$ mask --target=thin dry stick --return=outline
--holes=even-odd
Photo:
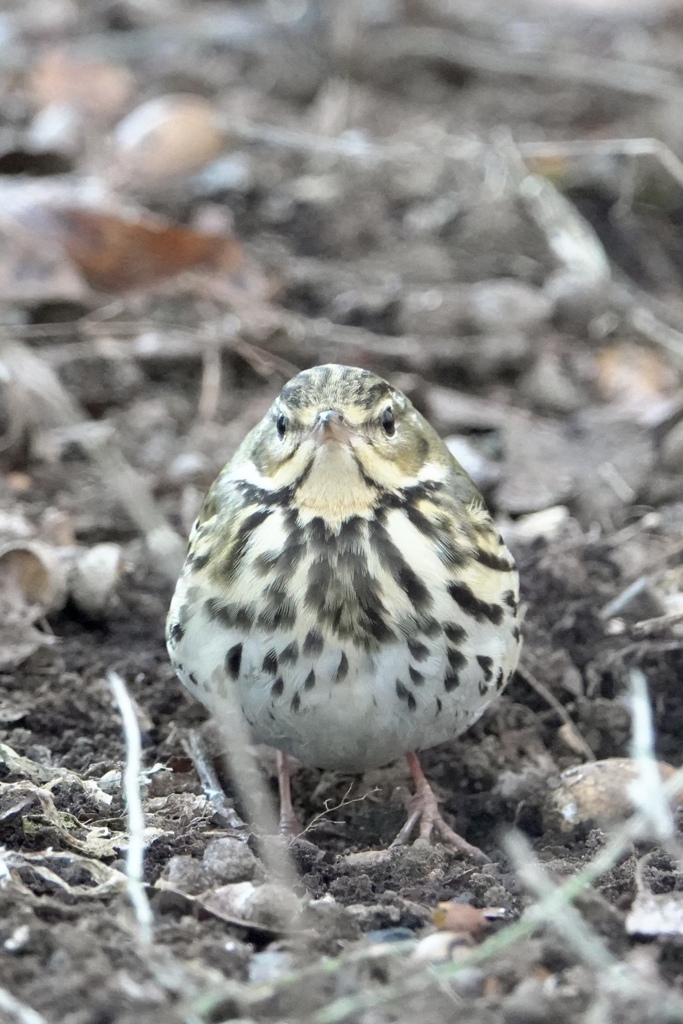
[[[643,639],[669,631],[672,626],[680,624],[683,620],[683,612],[670,613],[638,621],[631,626],[631,635],[636,639]]]
[[[646,589],[649,580],[644,576],[640,576],[626,587],[614,598],[607,603],[598,613],[601,620],[606,621],[619,615],[626,606],[636,597]]]
[[[144,835],[144,817],[139,782],[141,767],[141,737],[136,713],[123,679],[111,669],[106,675],[121,715],[126,745],[126,761],[123,779],[127,810],[128,833],[129,837],[126,861],[127,888],[138,926],[140,939],[145,944],[151,944],[153,916],[143,882],[143,865],[145,844]]]
[[[157,506],[143,479],[126,461],[113,438],[102,439],[101,432],[95,438],[87,429],[83,429],[81,440],[97,467],[104,482],[116,496],[141,531],[160,569],[175,579],[182,563],[185,545],[175,533]],[[0,333],[0,369],[4,371],[25,401],[34,425],[57,427],[91,426],[89,419],[68,394],[50,367],[25,345],[9,339],[6,333]]]
[[[303,836],[308,832],[315,829],[318,824],[330,814],[357,802],[362,802],[369,798],[370,796],[379,791],[379,787],[375,787],[371,790],[356,798],[347,799],[354,785],[353,781],[339,803],[333,806],[328,806],[328,801],[325,802],[325,810],[320,812],[313,817],[299,835]],[[333,824],[342,824],[339,822],[329,822]]]
[[[229,827],[238,830],[244,830],[246,826],[233,807],[229,805],[198,730],[193,729],[188,732],[185,747],[192,761],[204,794],[211,803],[217,814],[224,818]]]
[[[198,404],[198,417],[201,422],[208,423],[216,421],[221,391],[222,369],[219,347],[210,339],[206,341],[203,353],[201,389]]]
[[[224,741],[224,752],[232,780],[250,822],[257,834],[263,837],[278,836],[278,821],[271,796],[265,785],[257,762],[252,752],[249,730],[233,687],[229,682],[221,696],[221,719],[215,717],[214,721]],[[261,854],[269,872],[283,884],[293,889],[297,879],[296,872],[288,852],[283,843],[264,842],[262,846]]]
[[[548,246],[559,266],[596,284],[606,286],[611,278],[611,266],[603,245],[592,227],[565,196],[561,194],[549,180],[537,174],[529,173],[518,150],[510,139],[501,139],[500,152],[507,159],[509,171],[516,181],[518,192],[531,218],[544,235]]]
[[[631,754],[638,767],[639,777],[630,784],[629,791],[636,807],[648,818],[653,838],[665,844],[670,843],[675,834],[675,825],[670,805],[664,794],[661,775],[654,753],[654,731],[652,719],[652,712],[645,675],[639,668],[633,668],[628,675],[631,687],[630,700],[632,716],[632,731]]]
[[[46,1019],[36,1011],[18,1000],[10,993],[4,989],[0,989],[0,1010],[4,1011],[18,1024],[47,1024]]]
[[[528,54],[515,53],[499,45],[441,28],[412,26],[408,28],[391,28],[365,35],[354,56],[356,65],[366,62],[373,67],[384,62],[392,61],[398,64],[406,60],[437,61],[444,65],[494,76],[525,77],[542,81],[569,82],[613,90],[626,94],[660,99],[673,98],[679,94],[680,87],[677,75],[665,69],[624,60],[604,58],[598,61],[583,53],[547,50]]]
[[[567,710],[553,694],[549,691],[547,687],[536,678],[527,666],[523,664],[517,668],[517,674],[556,712],[571,732],[581,750],[589,760],[595,760],[595,754],[578,730]]]

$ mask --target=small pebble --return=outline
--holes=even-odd
[[[421,939],[412,954],[412,958],[419,961],[436,962],[444,962],[458,959],[472,947],[472,941],[468,935],[446,931],[439,931],[428,935]]]
[[[211,885],[211,876],[205,865],[200,861],[188,855],[176,855],[169,860],[162,875],[163,880],[176,889],[190,895],[197,895],[207,890]]]
[[[478,282],[471,287],[469,297],[469,315],[475,325],[484,333],[493,332],[502,328],[508,331],[517,331],[527,334],[537,330],[547,322],[551,314],[552,304],[546,295],[540,290],[513,279],[500,279]]]
[[[206,869],[219,881],[223,884],[246,881],[250,881],[254,878],[258,865],[258,861],[246,844],[238,839],[227,837],[222,837],[209,843],[204,851],[203,862]]]
[[[208,458],[201,453],[197,452],[184,452],[175,457],[172,461],[169,467],[168,472],[169,479],[178,483],[184,483],[194,479],[210,472],[211,467]]]
[[[380,929],[369,931],[366,935],[367,940],[374,944],[380,944],[406,941],[415,938],[414,933],[409,929],[405,927],[396,927],[394,928]]]
[[[272,950],[265,950],[252,956],[249,966],[249,981],[255,983],[270,982],[289,974],[294,970],[296,963],[293,954],[285,951]]]
[[[69,581],[69,587],[72,599],[81,611],[92,617],[102,616],[113,603],[116,587],[123,573],[123,555],[121,547],[116,543],[104,542],[95,545],[79,556],[73,566]]]

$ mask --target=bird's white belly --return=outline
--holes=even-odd
[[[233,703],[238,702],[256,740],[290,753],[307,765],[355,772],[383,765],[410,751],[417,751],[452,739],[472,725],[506,683],[516,663],[517,645],[510,632],[488,624],[468,623],[467,655],[458,666],[457,685],[448,689],[445,681],[449,676],[448,643],[442,634],[410,649],[408,642],[400,638],[371,653],[327,638],[321,650],[306,650],[305,633],[300,634],[293,650],[290,636],[227,628],[212,620],[202,604],[185,620],[181,638],[169,645],[176,670],[187,688],[207,705],[219,722]]]

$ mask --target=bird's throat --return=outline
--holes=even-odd
[[[352,451],[348,446],[332,442],[321,445],[316,452],[310,469],[296,491],[296,503],[301,511],[322,516],[330,523],[340,522],[354,515],[367,516],[372,512],[377,500],[377,492],[363,477]]]

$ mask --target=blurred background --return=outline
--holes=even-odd
[[[513,870],[474,870],[443,851],[406,852],[390,864],[347,859],[390,838],[402,820],[403,768],[351,780],[305,770],[295,783],[298,805],[326,853],[298,852],[307,896],[331,898],[334,910],[311,910],[300,939],[284,938],[293,906],[271,894],[248,926],[233,905],[192,901],[219,884],[264,879],[252,862],[233,873],[206,844],[234,834],[198,782],[180,727],[202,720],[173,677],[163,644],[163,620],[188,533],[207,486],[289,377],[312,364],[332,361],[366,366],[401,387],[437,428],[487,497],[520,566],[527,617],[523,664],[506,694],[456,747],[428,753],[425,766],[456,826],[487,850],[514,822],[560,874],[570,874],[606,841],[605,822],[622,812],[631,731],[630,672],[640,667],[649,684],[658,756],[676,766],[683,760],[683,576],[683,7],[678,0],[273,0],[243,4],[179,0],[8,0],[0,5],[0,755],[4,767],[0,837],[14,885],[3,890],[1,982],[48,1021],[88,1024],[297,1018],[291,1002],[241,1003],[202,1017],[192,1000],[229,979],[273,980],[323,952],[335,954],[367,933],[430,929],[435,903],[453,898],[518,914],[522,900]],[[563,1004],[561,980],[582,958],[551,938],[483,974],[457,997],[487,1021],[559,1020],[603,1020],[599,971],[573,976],[580,1000]],[[118,773],[125,745],[104,676],[111,667],[124,676],[139,714],[146,767],[146,879],[156,900],[157,940],[174,962],[175,980],[146,961],[123,916],[121,854],[128,840]],[[629,958],[646,930],[655,994],[680,981],[680,925],[629,923],[625,913],[648,880],[661,895],[681,888],[674,855],[652,862],[626,861],[599,883],[609,902],[613,954]],[[404,956],[380,978],[366,972],[296,990],[311,1014],[350,988],[368,994],[409,968]],[[605,799],[567,815],[563,771],[606,763]],[[451,1020],[450,998],[439,989],[403,1011]],[[625,1018],[639,1024],[662,1002],[643,987]]]

